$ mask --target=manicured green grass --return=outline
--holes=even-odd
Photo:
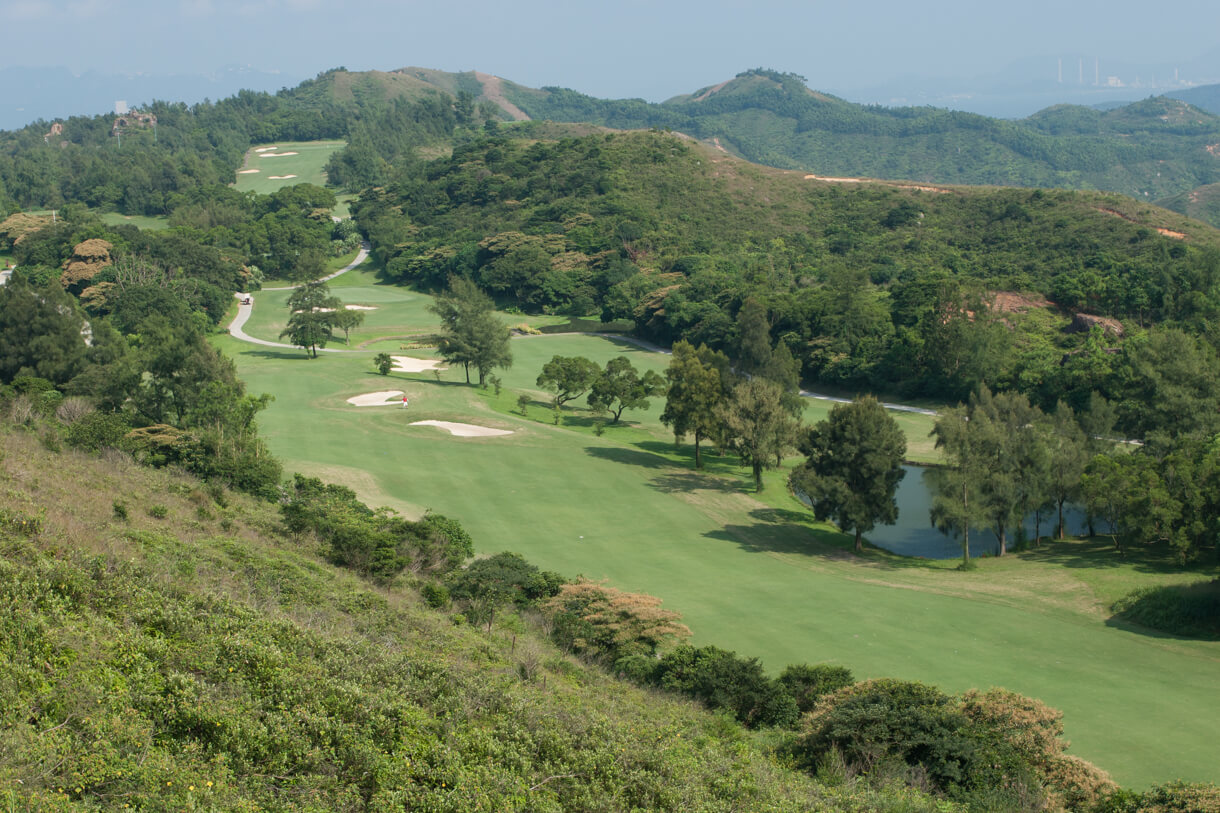
[[[709,453],[704,471],[692,470],[689,444],[675,448],[670,432],[658,422],[660,399],[597,436],[585,409],[566,410],[563,426],[552,426],[546,397],[533,381],[551,355],[628,356],[639,366],[662,370],[668,359],[602,338],[560,335],[514,339],[514,368],[504,372],[501,395],[465,386],[460,372],[376,375],[371,361],[376,351],[399,349],[394,339],[358,351],[308,360],[300,350],[278,350],[219,339],[253,393],[272,392],[277,399],[259,420],[265,438],[289,468],[353,486],[367,501],[413,512],[431,509],[460,518],[484,553],[513,549],[543,567],[659,596],[694,629],[696,643],[713,643],[761,658],[771,670],[793,662],[837,662],[851,667],[859,677],[886,675],[928,681],[950,691],[1003,685],[1063,709],[1073,752],[1098,764],[1132,787],[1177,777],[1217,781],[1213,734],[1220,720],[1213,701],[1220,644],[1177,640],[1107,624],[1109,597],[1144,580],[1149,565],[1108,555],[1091,543],[1054,544],[1027,555],[982,561],[978,571],[958,573],[954,563],[906,559],[875,550],[855,558],[847,538],[811,521],[810,514],[783,489],[783,472],[771,472],[762,496],[748,491],[748,475],[733,459]],[[346,301],[379,305],[359,335],[427,333],[435,326],[423,294],[377,284],[369,273],[352,272],[334,282],[334,291]],[[252,333],[273,338],[287,292],[258,293]],[[509,437],[461,438],[411,421],[450,420],[513,430]],[[411,407],[349,407],[346,397],[378,390],[405,390]],[[928,431],[931,418],[903,415],[908,434]],[[528,392],[536,401],[524,418],[516,412],[518,394]],[[817,401],[808,406],[811,421],[830,407]],[[412,350],[407,355],[435,357],[429,350]]]
[[[101,213],[101,220],[108,225],[134,225],[141,229],[152,230],[162,230],[168,228],[168,218],[163,216],[126,215],[116,212]]]
[[[314,142],[278,142],[274,145],[258,145],[247,152],[243,165],[236,176],[236,188],[243,192],[250,191],[268,195],[284,186],[305,183],[323,186],[327,180],[323,169],[332,153],[344,146],[343,142],[329,141]],[[279,149],[262,152],[257,151],[269,146],[275,146]],[[291,152],[297,154],[266,157],[271,154],[281,154]],[[241,172],[257,168],[257,173]],[[279,177],[289,175],[296,176],[291,178]]]

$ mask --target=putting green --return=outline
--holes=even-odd
[[[747,491],[748,474],[731,460],[710,454],[705,472],[692,471],[688,446],[676,451],[670,433],[659,423],[660,399],[597,437],[584,410],[570,410],[563,426],[553,426],[541,402],[524,417],[515,412],[521,391],[546,400],[533,381],[551,355],[587,355],[600,363],[621,353],[641,367],[663,370],[668,358],[601,337],[556,335],[514,339],[514,366],[503,373],[501,395],[464,386],[461,371],[375,374],[371,357],[382,348],[399,353],[391,338],[360,351],[306,359],[300,350],[280,350],[217,339],[253,393],[271,392],[277,399],[259,419],[263,436],[288,468],[350,485],[367,500],[413,513],[432,509],[461,519],[482,553],[515,550],[544,568],[607,580],[621,588],[655,594],[684,615],[698,643],[711,643],[760,657],[771,670],[793,662],[837,662],[851,667],[859,678],[886,675],[931,682],[950,691],[1003,685],[1063,709],[1073,752],[1107,769],[1123,784],[1138,787],[1179,777],[1208,781],[1220,779],[1214,758],[1214,733],[1220,718],[1213,701],[1220,645],[1138,634],[1106,623],[1106,613],[1087,582],[1050,556],[984,561],[979,571],[959,574],[951,565],[873,554],[859,560],[846,552],[845,537],[817,524],[782,488],[782,473],[772,473],[762,499]],[[371,274],[352,272],[331,283],[344,301],[379,305],[352,344],[380,335],[426,333],[436,328],[424,294],[373,284]],[[288,292],[258,293],[251,333],[274,339]],[[505,437],[459,438],[412,421],[455,421],[514,431]],[[390,389],[405,391],[411,407],[357,408],[345,403],[350,396]],[[401,351],[409,356],[436,357],[427,349]],[[811,421],[830,405],[810,404]]]
[[[326,182],[324,167],[332,154],[344,146],[344,142],[332,141],[312,142],[277,142],[273,145],[259,145],[249,150],[236,176],[236,188],[243,192],[253,191],[262,194],[269,194],[285,186],[306,183],[324,186]],[[277,148],[273,150],[266,149],[273,146]]]

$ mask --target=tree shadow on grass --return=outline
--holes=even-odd
[[[758,522],[752,525],[730,525],[704,535],[709,538],[732,542],[748,552],[763,553],[795,554],[824,559],[851,562],[864,566],[890,570],[905,569],[921,569],[929,566],[928,560],[916,557],[906,557],[891,553],[866,542],[862,553],[854,553],[854,537],[834,530],[809,526],[811,515],[795,510],[768,507],[751,510],[750,517]]]
[[[1135,545],[1119,550],[1108,535],[1060,540],[1056,539],[1044,540],[1041,547],[1035,547],[1016,554],[1024,559],[1046,562],[1069,568],[1129,568],[1141,573],[1175,573],[1192,572],[1196,568],[1184,567],[1177,564],[1165,549],[1160,546]],[[1209,571],[1199,571],[1202,576]]]
[[[691,472],[663,474],[650,480],[648,486],[667,494],[680,493],[688,493],[696,491],[713,491],[721,493],[737,493],[742,490],[739,484],[717,476]]]
[[[632,448],[615,446],[590,446],[585,448],[586,453],[593,457],[614,462],[650,468],[670,467],[672,464],[670,460],[661,456]]]
[[[276,349],[263,347],[262,349],[254,349],[242,350],[239,354],[268,359],[298,359],[302,361],[317,361],[305,353],[305,351],[298,349]]]

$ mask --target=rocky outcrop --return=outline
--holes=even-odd
[[[1065,329],[1070,333],[1086,333],[1091,331],[1094,326],[1100,327],[1106,335],[1115,338],[1123,338],[1125,331],[1121,323],[1116,319],[1084,313],[1076,313],[1071,324]]]

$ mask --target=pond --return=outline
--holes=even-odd
[[[904,466],[906,473],[898,488],[896,496],[899,512],[897,524],[877,527],[865,535],[866,540],[879,547],[906,556],[940,559],[957,558],[962,555],[960,542],[955,538],[941,533],[930,524],[930,512],[932,498],[928,467]],[[994,555],[998,550],[998,543],[994,532],[988,528],[971,529],[970,540],[971,556]],[[1084,512],[1077,505],[1064,509],[1068,534],[1084,533],[1086,526]],[[1053,534],[1055,519],[1052,512],[1042,520],[1042,535]],[[1032,540],[1034,533],[1034,519],[1032,515],[1025,520],[1026,536]],[[1015,540],[1014,529],[1009,529],[1008,543],[1010,551]]]

